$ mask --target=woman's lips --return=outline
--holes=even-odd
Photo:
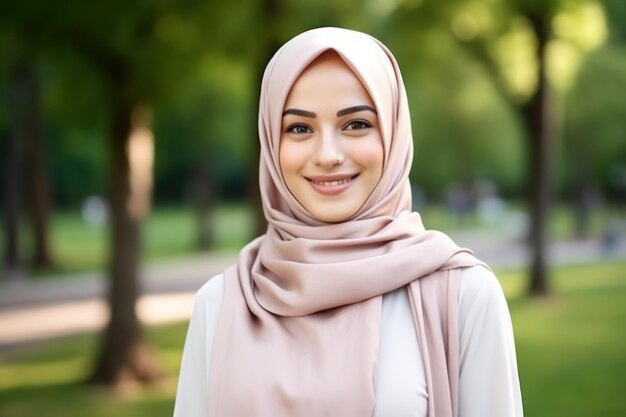
[[[349,188],[358,174],[356,175],[337,175],[319,176],[305,177],[313,189],[319,193],[325,195],[335,195],[340,193]]]

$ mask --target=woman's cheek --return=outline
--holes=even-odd
[[[369,169],[382,170],[384,152],[382,143],[379,137],[373,137],[359,142],[355,142],[351,147],[350,153],[350,157],[360,165]]]
[[[281,145],[279,154],[279,158],[281,170],[284,177],[295,174],[300,171],[305,164],[306,158],[306,147],[303,143],[293,142],[295,141],[285,140]]]

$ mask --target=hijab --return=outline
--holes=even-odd
[[[339,28],[318,28],[300,34],[281,47],[268,64],[262,81],[259,110],[260,165],[259,170],[263,209],[268,225],[266,234],[254,240],[242,249],[237,264],[225,270],[223,300],[213,346],[209,379],[209,408],[211,416],[372,416],[375,399],[375,380],[378,361],[382,295],[404,286],[408,292],[427,378],[429,417],[451,417],[456,415],[458,372],[458,339],[456,324],[459,268],[480,263],[468,250],[461,249],[444,234],[424,229],[419,214],[411,211],[411,197],[408,177],[413,157],[413,144],[407,98],[399,67],[391,52],[380,42],[367,34]],[[336,52],[362,82],[376,106],[384,151],[383,173],[379,182],[361,208],[348,219],[339,223],[325,223],[313,217],[290,193],[281,174],[279,155],[282,115],[288,94],[299,76],[317,57],[329,50]]]

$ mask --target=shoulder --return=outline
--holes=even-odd
[[[493,272],[484,266],[475,266],[462,269],[459,290],[458,308],[459,328],[462,336],[465,330],[470,332],[478,326],[479,328],[491,327],[495,328],[510,322],[508,306],[500,283]]]
[[[502,288],[497,278],[493,272],[485,266],[479,265],[462,269],[459,288],[459,297],[458,302],[460,323],[462,323],[472,316],[497,314],[504,309],[508,313],[508,309]]]
[[[490,269],[483,265],[477,265],[469,267],[462,268],[461,272],[459,296],[460,300],[464,298],[475,298],[482,292],[501,294],[502,290],[501,286],[496,276]]]
[[[218,274],[209,279],[196,293],[189,328],[191,333],[198,334],[202,334],[203,343],[210,343],[208,337],[214,333],[222,303],[223,283],[223,274]]]
[[[201,310],[206,311],[207,309],[218,310],[222,302],[224,282],[224,275],[221,273],[210,278],[196,293],[194,310]]]
[[[221,290],[223,289],[224,275],[223,273],[218,273],[220,274],[215,275],[205,282],[200,288],[197,292],[196,297],[201,298],[210,298],[214,297],[218,295],[221,296]]]

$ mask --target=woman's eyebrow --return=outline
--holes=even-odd
[[[339,117],[358,112],[363,111],[370,111],[374,113],[375,114],[377,114],[376,110],[369,106],[365,105],[357,105],[359,106],[355,106],[344,109],[337,112],[337,117]]]
[[[316,113],[304,110],[296,109],[288,109],[284,111],[282,115],[284,116],[289,114],[299,116],[311,118],[316,118],[317,114]]]

